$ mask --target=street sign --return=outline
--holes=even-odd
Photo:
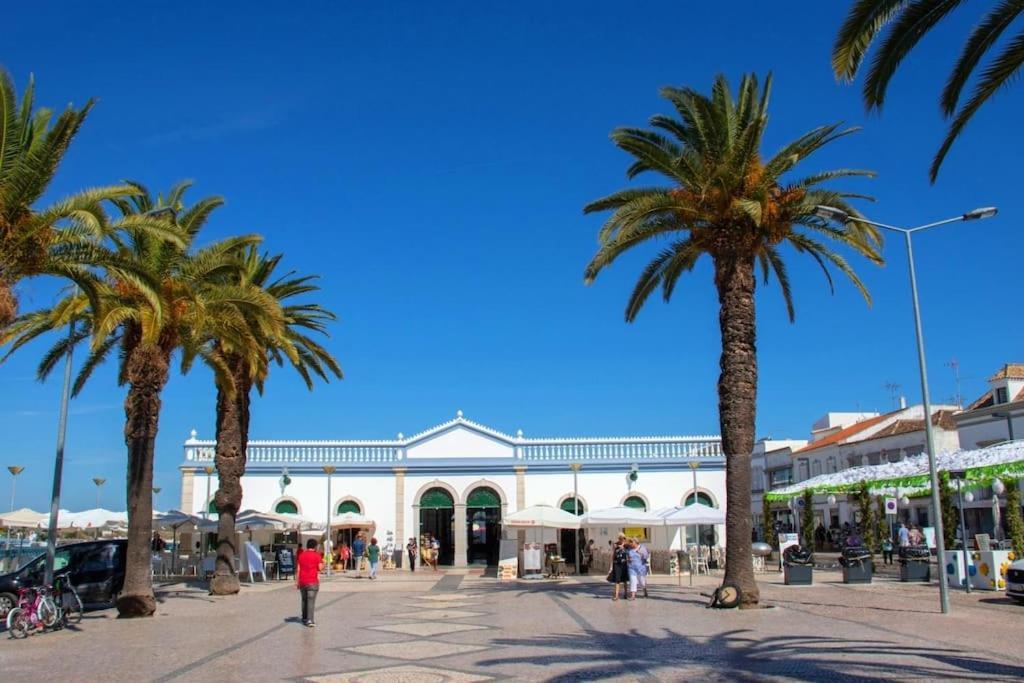
[[[884,502],[885,510],[885,514],[890,515],[897,515],[897,498],[893,497],[887,497]]]

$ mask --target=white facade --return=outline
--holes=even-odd
[[[695,486],[689,462],[697,462],[697,489],[717,506],[725,506],[725,471],[719,436],[690,436],[606,438],[525,438],[521,432],[513,437],[463,418],[461,410],[455,419],[414,436],[385,441],[249,441],[241,509],[276,511],[279,505],[291,503],[301,516],[325,521],[329,512],[347,501],[375,523],[378,536],[392,531],[399,540],[415,537],[439,524],[451,526],[439,529],[441,537],[451,536],[449,554],[455,566],[465,565],[474,551],[473,516],[479,505],[488,505],[488,524],[497,524],[497,536],[488,536],[491,546],[501,537],[513,537],[500,530],[500,518],[523,507],[543,503],[555,506],[572,505],[573,475],[569,464],[581,464],[577,482],[578,498],[585,512],[620,505],[630,497],[650,510],[683,504]],[[217,475],[204,473],[213,463],[215,442],[196,439],[195,433],[184,445],[182,509],[201,515],[208,507],[217,489]],[[654,547],[679,546],[680,538],[652,532],[651,542]],[[620,529],[593,529],[589,536],[602,544]],[[438,500],[451,500],[451,515],[436,513]],[[330,479],[330,502],[325,465],[337,467]],[[471,496],[482,491],[491,497],[492,505]],[[716,529],[718,543],[725,544],[724,526]],[[638,475],[634,483],[628,476],[634,467]]]
[[[1024,439],[1024,364],[1012,363],[1006,365],[989,380],[989,390],[964,411],[954,417],[962,446],[966,448],[979,448],[1010,439]]]

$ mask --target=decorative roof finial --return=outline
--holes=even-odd
[[[524,433],[522,429],[518,429],[516,433],[516,437],[520,439],[522,439],[524,435]]]
[[[397,435],[397,440],[402,441],[400,440],[404,440],[404,434],[401,432],[400,431]]]
[[[463,411],[460,409],[459,411],[458,409],[456,415],[457,419],[462,419],[464,414],[463,415]]]
[[[190,432],[190,439],[192,440],[196,440],[197,438],[197,430],[193,428]]]

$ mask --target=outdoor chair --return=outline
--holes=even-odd
[[[710,574],[709,562],[708,557],[708,553],[706,549],[698,550],[697,546],[691,546],[689,550],[690,560],[691,565],[697,574],[703,573]]]

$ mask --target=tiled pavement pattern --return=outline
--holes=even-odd
[[[375,582],[338,577],[323,585],[317,607],[317,629],[306,629],[295,618],[299,598],[289,582],[248,589],[236,598],[211,598],[195,587],[162,591],[158,614],[151,620],[118,621],[110,611],[89,613],[77,629],[11,641],[0,631],[0,681],[70,680],[79,681],[273,681],[454,683],[499,680],[824,680],[835,681],[900,680],[1019,680],[1024,678],[1024,657],[1019,652],[1024,625],[1024,609],[994,593],[966,595],[954,592],[954,615],[937,615],[937,589],[933,586],[879,582],[871,586],[842,586],[836,574],[817,572],[814,587],[784,587],[775,575],[766,575],[762,593],[773,609],[720,612],[703,608],[713,581],[701,576],[695,589],[659,577],[648,600],[611,602],[608,585],[599,580],[501,585],[476,575],[404,574],[395,572]]]

